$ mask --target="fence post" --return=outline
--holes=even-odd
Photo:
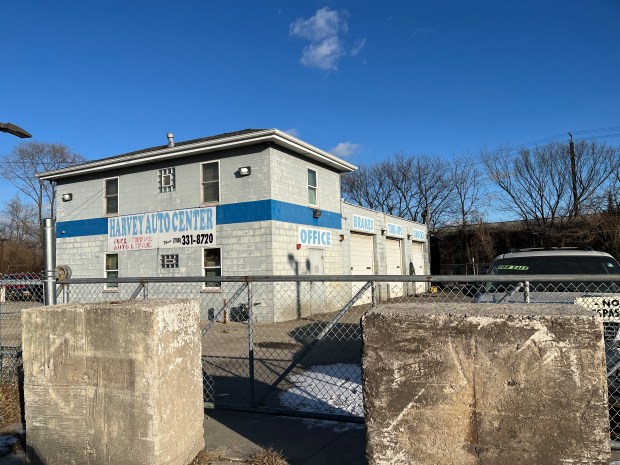
[[[49,218],[43,219],[44,251],[45,267],[43,275],[44,287],[44,305],[48,306],[57,304],[55,288],[56,278],[56,259],[55,236],[55,224],[53,219]]]
[[[255,378],[254,355],[254,341],[253,306],[252,283],[248,281],[247,284],[247,295],[248,317],[247,324],[248,322],[248,346],[249,368],[250,392],[250,400],[252,409],[256,407],[255,396]]]
[[[371,297],[372,305],[371,303],[372,308],[376,308],[377,306],[376,284],[376,283],[377,282],[373,281],[371,283]]]

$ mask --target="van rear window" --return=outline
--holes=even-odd
[[[491,273],[496,275],[505,274],[620,274],[620,266],[614,260],[607,257],[575,255],[576,256],[548,256],[516,257],[508,259],[499,259],[494,262]]]

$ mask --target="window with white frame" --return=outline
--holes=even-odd
[[[165,255],[161,255],[161,268],[166,269],[174,268],[178,268],[179,266],[179,255],[177,254],[163,254]]]
[[[105,254],[105,278],[118,278],[119,275],[118,270],[119,269],[118,254]],[[105,289],[114,290],[118,290],[118,283],[106,283]]]
[[[204,163],[201,166],[201,173],[202,201],[204,203],[216,203],[220,201],[219,169],[219,161],[214,162]]]
[[[204,276],[209,277],[221,277],[221,249],[218,247],[214,248],[207,248],[203,249],[203,262]],[[217,288],[221,287],[221,283],[217,282],[205,282],[205,287],[210,288]]]
[[[318,186],[317,171],[312,169],[308,168],[307,173],[308,195],[308,204],[312,206],[318,206]]]
[[[105,180],[105,191],[104,195],[105,199],[105,214],[111,215],[118,214],[119,196],[119,182],[118,178],[111,178]]]
[[[158,174],[159,192],[170,192],[175,191],[175,168],[166,168],[158,170]]]

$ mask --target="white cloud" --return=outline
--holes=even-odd
[[[360,148],[359,144],[348,142],[341,142],[330,150],[331,153],[339,157],[346,157],[350,156],[356,152]]]
[[[339,60],[344,54],[344,50],[338,37],[333,36],[316,43],[312,43],[304,47],[301,62],[304,66],[310,67],[314,67],[325,70],[336,70]]]
[[[364,48],[366,44],[366,39],[358,39],[353,46],[350,52],[351,57],[352,56],[357,56]]]
[[[305,66],[317,68],[324,70],[337,70],[340,59],[348,54],[341,36],[348,32],[347,13],[331,10],[328,6],[317,10],[313,16],[307,19],[298,19],[290,25],[290,35],[308,40],[310,43],[304,47],[300,62]],[[357,41],[350,53],[352,57],[356,56],[363,48],[365,44],[365,39]]]
[[[290,25],[290,34],[316,42],[330,37],[337,36],[341,31],[345,32],[349,29],[346,21],[337,11],[324,7],[316,12],[314,16],[306,20],[300,18]]]
[[[294,137],[298,138],[300,134],[298,129],[294,128],[291,128],[284,131],[284,132]]]

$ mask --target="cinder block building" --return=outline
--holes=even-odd
[[[340,175],[355,170],[355,166],[282,131],[249,129],[204,138],[175,143],[172,133],[168,135],[168,144],[89,162],[37,175],[40,179],[57,183],[57,264],[71,266],[74,278],[202,276],[428,274],[427,226],[347,204],[341,200]],[[299,296],[286,296],[275,284],[263,284],[256,313],[263,321],[279,321],[300,316]],[[318,292],[310,293],[301,313],[330,312],[357,290],[351,283],[325,283]],[[381,287],[381,299],[387,299],[425,290],[419,286],[395,283]],[[109,299],[115,292],[120,299],[130,289],[115,285],[103,285],[91,298]],[[226,284],[195,283],[198,292],[226,296]]]

